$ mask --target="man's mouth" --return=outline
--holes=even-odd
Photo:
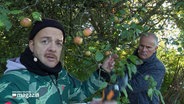
[[[146,56],[146,54],[141,54],[142,56]]]
[[[46,57],[48,61],[55,61],[57,59],[56,55],[52,54],[46,54],[45,57]]]

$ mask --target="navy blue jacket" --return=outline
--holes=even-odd
[[[131,80],[129,80],[129,84],[132,86],[133,90],[133,91],[127,89],[129,101],[130,101],[130,104],[159,104],[159,97],[155,95],[154,95],[152,100],[148,97],[147,93],[149,84],[148,83],[144,78],[146,75],[152,76],[157,83],[156,89],[157,88],[159,90],[163,81],[165,73],[165,68],[163,64],[156,56],[156,51],[151,57],[145,60],[143,60],[143,64],[137,66],[137,73],[133,75]],[[134,54],[137,55],[137,51],[136,50]]]

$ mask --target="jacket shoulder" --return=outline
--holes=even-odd
[[[16,71],[11,71],[4,74],[0,79],[0,84],[10,83],[14,85],[20,86],[20,85],[24,86],[28,86],[26,85],[30,80],[30,73],[26,70],[18,70]]]

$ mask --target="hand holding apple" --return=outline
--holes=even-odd
[[[110,72],[111,72],[114,67],[115,61],[116,58],[117,60],[118,56],[117,54],[112,54],[114,55],[111,55],[107,58],[105,60],[101,66],[105,71]]]

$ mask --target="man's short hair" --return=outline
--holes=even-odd
[[[157,45],[158,47],[158,37],[153,33],[149,32],[147,33],[142,33],[140,39],[144,36],[152,36],[154,38],[155,42],[154,42],[156,47]]]

